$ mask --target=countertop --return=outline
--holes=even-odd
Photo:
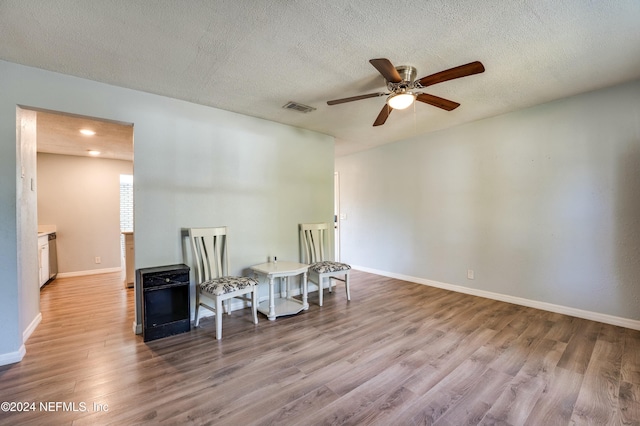
[[[38,237],[54,233],[56,232],[56,225],[38,225]]]

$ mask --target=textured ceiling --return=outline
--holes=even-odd
[[[79,116],[41,111],[37,111],[37,148],[38,152],[50,153],[63,155],[86,156],[91,156],[90,151],[98,151],[101,158],[133,161],[133,125]],[[79,132],[83,129],[94,131],[95,135],[85,136]]]
[[[572,95],[640,78],[640,0],[421,0],[257,1],[223,0],[214,1],[172,0],[0,0],[0,59],[180,99],[313,130],[335,136],[337,156]],[[423,91],[462,103],[461,107],[449,113],[423,103],[404,111],[394,111],[383,127],[371,127],[385,100],[382,97],[328,107],[327,100],[385,90],[383,80],[367,60],[382,57],[390,59],[396,65],[415,65],[420,77],[479,59],[486,67],[485,73],[435,85]],[[317,109],[306,114],[281,108],[288,101],[297,101]]]

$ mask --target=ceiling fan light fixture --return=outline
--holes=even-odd
[[[387,103],[391,108],[399,110],[405,109],[412,105],[416,98],[416,95],[410,92],[401,92],[403,93],[393,94],[387,99]]]

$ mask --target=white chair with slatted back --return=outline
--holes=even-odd
[[[199,307],[202,306],[214,312],[216,324],[216,339],[220,340],[222,336],[222,325],[223,301],[227,305],[226,309],[230,315],[228,304],[230,299],[237,298],[250,302],[253,315],[254,324],[258,323],[257,315],[258,297],[258,281],[253,278],[237,276],[229,276],[228,245],[227,227],[215,227],[213,228],[190,228],[189,232],[196,273],[196,289],[195,328],[199,323]],[[210,299],[214,302],[215,308],[201,301],[203,297]]]
[[[350,265],[343,263],[331,261],[325,258],[325,247],[328,243],[328,230],[331,229],[327,223],[316,223],[312,224],[300,224],[299,226],[303,257],[303,263],[310,264],[308,272],[308,279],[318,285],[319,295],[319,305],[323,306],[323,297],[324,281],[327,277],[329,285],[329,291],[332,292],[332,279],[344,282],[346,291],[347,300],[350,300],[349,275],[351,269]]]

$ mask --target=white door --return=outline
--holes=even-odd
[[[339,173],[335,171],[334,176],[334,236],[334,242],[335,246],[334,251],[335,255],[334,260],[336,261],[340,261],[340,194]]]

